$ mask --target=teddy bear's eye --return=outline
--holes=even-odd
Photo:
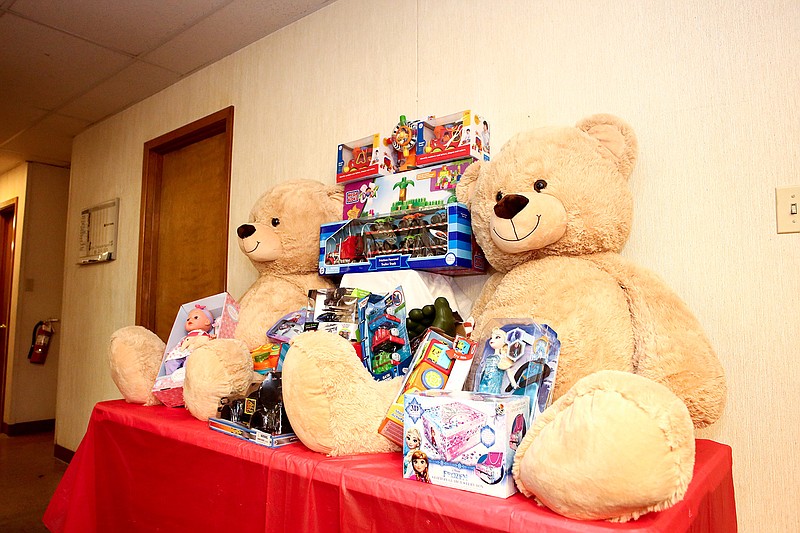
[[[503,197],[503,193],[500,191],[498,191],[496,195],[496,201],[499,202]]]
[[[534,184],[534,188],[536,192],[540,192],[547,187],[547,182],[544,180],[538,179]]]
[[[272,218],[271,223],[273,227],[277,227],[280,223],[280,219],[278,218]]]

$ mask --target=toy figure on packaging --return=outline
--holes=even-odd
[[[405,445],[404,450],[406,451],[404,459],[404,477],[407,478],[414,475],[412,460],[413,453],[419,450],[421,443],[421,436],[419,430],[413,428],[406,433],[405,438]]]
[[[390,137],[383,141],[388,147],[390,144],[395,151],[398,164],[397,172],[402,172],[416,168],[416,145],[417,139],[416,124],[407,122],[406,115],[401,115],[400,120]]]
[[[429,461],[427,455],[420,450],[414,450],[411,455],[411,463],[413,471],[407,478],[408,479],[414,480],[426,483],[431,483],[428,473]]]
[[[265,344],[267,330],[287,313],[304,307],[307,303],[307,292],[310,287],[331,287],[331,283],[318,275],[319,241],[319,225],[339,217],[343,200],[342,189],[310,180],[287,180],[271,188],[258,199],[251,211],[248,223],[240,225],[236,230],[240,249],[258,272],[254,282],[239,300],[238,321],[233,339],[213,339],[193,351],[185,366],[184,399],[186,407],[196,418],[204,420],[215,415],[221,397],[243,396],[253,381],[253,359],[249,353]],[[141,326],[130,326],[119,330],[112,335],[110,354],[112,377],[126,401],[151,405],[159,403],[150,392],[157,377],[165,347],[155,334]]]
[[[500,394],[501,390],[501,383],[503,375],[503,370],[509,368],[510,364],[506,364],[508,352],[508,345],[506,341],[506,332],[499,328],[492,329],[489,346],[494,349],[493,353],[488,355],[484,360],[483,364],[483,368],[479,383],[478,392],[496,394]]]
[[[214,324],[214,318],[211,312],[201,305],[196,305],[194,310],[191,311],[187,317],[185,327],[187,334],[180,342],[165,358],[165,369],[167,374],[172,374],[183,367],[188,356],[195,349],[204,344],[213,338],[212,332]]]

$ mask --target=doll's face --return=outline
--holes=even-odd
[[[209,331],[211,327],[211,322],[205,314],[199,310],[192,310],[189,314],[186,321],[186,331],[188,332],[198,330]]]
[[[420,438],[416,435],[412,433],[408,433],[406,436],[406,442],[409,449],[415,449],[419,448],[420,442]]]
[[[421,474],[426,470],[427,466],[427,460],[422,458],[415,458],[412,462],[414,471]]]
[[[504,331],[495,328],[492,332],[489,344],[492,348],[497,349],[503,347],[506,343],[506,335]]]

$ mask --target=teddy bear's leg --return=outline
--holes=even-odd
[[[185,405],[192,415],[201,420],[205,420],[216,415],[221,398],[229,396],[243,396],[253,381],[253,361],[245,342],[234,339],[215,339],[204,344],[192,352],[187,358],[183,393]]]
[[[399,391],[402,378],[376,382],[363,365],[349,342],[338,335],[325,332],[306,332],[294,338],[285,359],[282,372],[284,405],[293,429],[302,442],[312,450],[334,456],[395,451],[400,448],[378,433],[379,426]]]
[[[127,402],[151,406],[161,404],[151,392],[160,367],[165,348],[164,342],[152,332],[141,326],[127,326],[116,331],[111,335],[109,350],[109,361],[112,379]]]
[[[526,496],[534,496],[541,503],[562,515],[578,519],[610,519],[616,521],[628,521],[648,512],[665,509],[682,499],[693,474],[695,445],[692,422],[685,404],[667,388],[648,379],[626,372],[602,371],[579,380],[569,391],[538,417],[517,451],[513,471],[517,485]]]

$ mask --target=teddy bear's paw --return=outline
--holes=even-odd
[[[184,387],[183,392],[185,406],[194,417],[204,421],[216,415],[221,398],[230,396],[235,397],[244,396],[254,379],[253,360],[244,342],[236,339],[215,339],[204,344],[192,352],[186,360]]]
[[[152,332],[141,326],[127,326],[116,331],[111,335],[108,355],[112,379],[127,402],[148,405],[156,405],[160,403],[152,393],[152,388],[158,373],[165,348],[164,342]]]
[[[695,445],[692,422],[687,407],[667,388],[648,379],[626,372],[602,371],[579,380],[572,389],[538,417],[517,451],[513,471],[517,485],[523,494],[535,497],[539,502],[562,515],[578,519],[605,519],[620,521],[635,519],[648,512],[666,509],[682,499],[693,474]]]
[[[379,426],[399,390],[399,378],[376,383],[363,365],[350,342],[335,334],[320,331],[303,333],[293,339],[282,369],[283,394],[286,411],[294,432],[307,447],[315,451],[332,455],[346,455],[395,451],[398,447],[378,433]]]

